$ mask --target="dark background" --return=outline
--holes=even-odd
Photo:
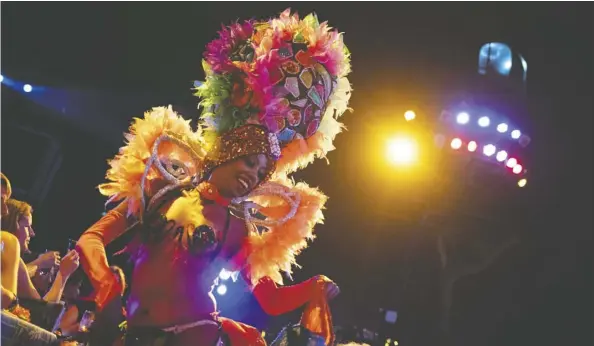
[[[290,6],[303,15],[315,10],[321,19],[345,32],[345,40],[353,55],[353,112],[343,118],[349,130],[336,140],[338,150],[328,155],[332,165],[319,162],[296,176],[324,190],[330,196],[325,225],[318,228],[319,240],[299,258],[304,268],[295,272],[297,281],[322,272],[341,284],[343,294],[334,304],[337,324],[373,325],[380,307],[399,310],[398,332],[402,345],[436,345],[437,287],[435,248],[430,235],[417,226],[416,190],[391,182],[395,189],[386,189],[386,178],[376,179],[377,167],[369,165],[370,129],[415,107],[434,113],[476,70],[478,48],[486,42],[503,41],[520,51],[528,62],[528,108],[532,116],[535,176],[526,192],[530,198],[522,205],[532,222],[521,224],[522,242],[484,272],[460,281],[455,295],[454,328],[459,345],[530,345],[591,344],[592,278],[591,237],[592,193],[591,176],[593,7],[588,3],[478,3],[307,3],[295,4],[231,2],[215,3],[2,3],[1,74],[15,83],[31,83],[35,90],[28,95],[4,82],[2,89],[2,169],[19,189],[16,196],[34,203],[37,237],[31,245],[37,249],[66,247],[67,237],[76,237],[102,214],[104,200],[93,187],[102,182],[107,160],[115,154],[130,119],[150,107],[171,104],[188,118],[197,118],[196,101],[191,94],[192,81],[203,78],[200,61],[203,48],[220,26],[238,18],[271,16]],[[221,302],[223,313],[260,325],[266,323],[260,311],[250,315],[245,310],[256,307],[238,283]],[[32,181],[50,179],[55,161],[61,163],[45,194],[30,192]],[[38,142],[15,128],[24,127],[49,134],[49,142]],[[41,165],[35,154],[50,160]],[[414,189],[431,189],[431,183]],[[60,148],[53,152],[49,143]]]

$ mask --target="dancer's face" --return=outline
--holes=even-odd
[[[268,158],[263,154],[253,154],[236,159],[223,164],[214,169],[210,177],[209,182],[216,186],[222,196],[228,198],[233,198],[243,196],[247,194],[255,188],[262,180],[266,178],[268,167]]]

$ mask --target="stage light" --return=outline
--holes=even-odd
[[[479,126],[484,127],[488,127],[490,124],[490,119],[486,116],[482,116],[484,117],[479,118],[478,123]]]
[[[518,164],[517,159],[513,158],[511,158],[507,160],[506,165],[507,167],[512,168],[516,166]]]
[[[499,151],[496,156],[497,161],[502,162],[506,160],[507,156],[508,155],[506,151],[502,150],[503,151]]]
[[[222,280],[227,280],[231,277],[232,273],[231,271],[228,271],[224,269],[222,269],[219,275],[219,278]]]
[[[488,156],[492,156],[496,152],[496,148],[493,144],[489,144],[484,146],[483,151],[484,155]]]
[[[4,77],[2,76],[4,75],[0,75],[0,83],[3,82]]]
[[[32,86],[28,84],[25,84],[23,87],[24,92],[27,92],[28,93],[32,91]]]
[[[415,111],[409,110],[405,112],[404,115],[406,121],[411,121],[415,119],[416,117]]]
[[[413,163],[417,158],[417,147],[416,143],[412,140],[408,138],[396,138],[388,141],[387,154],[388,160],[393,163],[399,165],[407,165]]]
[[[513,130],[511,133],[511,137],[514,139],[518,139],[521,137],[521,133],[520,130]]]
[[[512,172],[515,174],[519,174],[521,173],[523,169],[522,165],[518,164],[513,167]]]
[[[507,132],[508,128],[508,125],[505,123],[500,123],[499,125],[498,123],[497,130],[498,132],[503,133]]]
[[[522,187],[526,186],[527,182],[527,179],[523,178],[524,179],[520,179],[517,184],[518,184],[518,186],[522,188]]]
[[[462,144],[462,140],[458,138],[454,138],[451,142],[451,148],[456,150],[460,148],[461,148]]]
[[[469,122],[470,118],[469,114],[465,112],[462,112],[457,115],[456,120],[459,124],[465,124]]]
[[[217,294],[221,295],[221,296],[226,294],[227,293],[227,289],[226,285],[222,284],[217,287]]]
[[[474,141],[470,141],[467,146],[468,151],[471,152],[475,152],[477,148],[477,143]]]

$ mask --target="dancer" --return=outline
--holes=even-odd
[[[283,286],[282,272],[290,275],[296,256],[313,237],[313,227],[323,219],[322,210],[327,198],[319,190],[289,179],[288,174],[305,166],[333,149],[332,142],[343,126],[336,119],[346,111],[351,92],[346,76],[350,71],[349,55],[340,34],[310,15],[301,20],[287,9],[277,18],[263,22],[246,21],[223,29],[218,38],[208,45],[203,64],[207,75],[206,82],[196,90],[202,101],[204,125],[196,131],[170,108],[155,108],[133,123],[126,138],[128,142],[112,162],[106,177],[111,181],[98,187],[112,201],[123,201],[82,235],[77,246],[82,255],[82,264],[97,292],[96,301],[100,309],[109,304],[121,291],[106,259],[105,246],[127,230],[136,234],[125,250],[135,262],[127,305],[127,324],[126,345],[151,345],[161,342],[171,345],[217,345],[225,342],[235,345],[264,345],[259,332],[253,328],[218,316],[212,288],[221,269],[238,272],[251,284],[254,294],[267,314],[277,315],[308,305],[301,325],[322,336],[328,344],[333,339],[331,317],[325,301],[338,293],[338,287],[326,277],[318,276],[296,285]]]

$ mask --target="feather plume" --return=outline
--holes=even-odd
[[[109,161],[109,168],[106,174],[108,182],[98,186],[101,194],[109,197],[109,202],[119,201],[127,198],[129,202],[128,214],[135,214],[139,211],[140,203],[143,193],[141,185],[141,180],[151,153],[153,145],[160,136],[166,134],[172,134],[186,142],[197,152],[202,152],[203,143],[200,130],[193,132],[189,120],[184,119],[170,107],[157,107],[145,113],[143,118],[135,118],[129,129],[129,133],[125,134],[126,145],[121,148],[115,158]],[[158,151],[158,156],[178,160],[185,163],[190,172],[195,173],[199,168],[194,166],[194,161],[186,151],[171,142],[163,142]],[[161,176],[157,169],[151,168],[148,177],[149,181]]]
[[[315,239],[313,231],[316,224],[323,222],[323,211],[327,198],[321,191],[302,182],[295,184],[287,178],[277,177],[275,181],[289,187],[291,191],[300,195],[301,201],[295,216],[283,224],[269,229],[265,233],[252,232],[248,238],[249,254],[247,260],[251,282],[255,284],[263,277],[269,277],[279,284],[283,282],[281,271],[290,276],[292,272],[292,266],[297,265],[296,256],[308,246],[308,241]],[[285,211],[279,213],[279,208],[290,208],[282,205],[279,198],[261,196],[255,201],[264,207],[260,211],[265,215],[275,213],[281,214]]]

